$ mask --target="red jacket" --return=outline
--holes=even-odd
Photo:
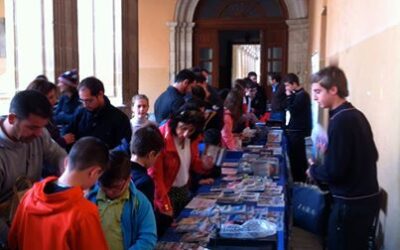
[[[9,233],[9,245],[10,249],[52,249],[56,250],[83,249],[108,249],[106,241],[102,231],[97,207],[92,203],[84,198],[82,189],[79,187],[72,187],[66,190],[50,194],[44,193],[44,188],[47,183],[55,181],[57,177],[49,177],[40,182],[36,183],[24,196],[18,208]]]
[[[165,146],[153,167],[149,168],[148,173],[153,178],[155,185],[155,193],[154,204],[156,209],[161,212],[168,212],[172,211],[171,203],[168,194],[176,177],[180,167],[180,159],[174,143],[173,136],[170,131],[169,122],[168,122],[159,128],[164,138]],[[198,148],[199,138],[191,141],[191,162],[190,169],[195,172],[201,174],[207,173],[203,168],[203,164],[200,158]]]

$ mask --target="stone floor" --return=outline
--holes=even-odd
[[[291,236],[289,242],[289,249],[292,250],[323,250],[322,245],[319,238],[313,234],[312,234],[301,229],[293,226],[292,229]]]

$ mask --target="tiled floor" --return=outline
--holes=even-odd
[[[322,245],[319,238],[313,234],[307,232],[299,228],[293,226],[292,229],[291,236],[289,242],[289,249],[292,250],[322,250]]]

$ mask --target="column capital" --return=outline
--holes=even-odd
[[[308,29],[309,27],[309,22],[308,18],[303,18],[299,19],[292,19],[286,20],[286,22],[289,27],[289,31],[291,31],[295,29],[297,30],[302,29]]]

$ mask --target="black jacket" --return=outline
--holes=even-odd
[[[320,166],[313,165],[311,168],[311,174],[314,179],[325,182],[328,184],[332,194],[347,197],[354,197],[374,194],[379,191],[379,187],[377,179],[377,174],[376,163],[378,159],[378,153],[374,141],[370,125],[363,113],[353,107],[350,103],[346,102],[334,110],[330,111],[330,120],[328,130],[328,146],[326,151],[324,164]]]
[[[169,86],[166,91],[163,92],[157,99],[155,103],[154,108],[155,116],[157,123],[161,123],[164,120],[169,119],[174,110],[178,110],[185,102],[184,97],[184,95],[180,93],[177,89],[172,86]]]
[[[105,105],[97,111],[93,112],[88,111],[86,108],[80,108],[75,114],[71,123],[64,129],[63,134],[70,133],[74,134],[76,140],[85,136],[93,136],[100,139],[108,145],[109,149],[113,149],[117,147],[121,147],[125,149],[129,148],[129,146],[125,145],[130,143],[132,133],[129,119],[123,112],[112,105],[107,97],[105,95]]]
[[[287,126],[287,130],[298,131],[304,132],[304,135],[307,136],[311,135],[312,124],[311,105],[311,100],[309,94],[302,88],[301,88],[291,95],[287,97],[287,109],[290,113],[290,120]]]

